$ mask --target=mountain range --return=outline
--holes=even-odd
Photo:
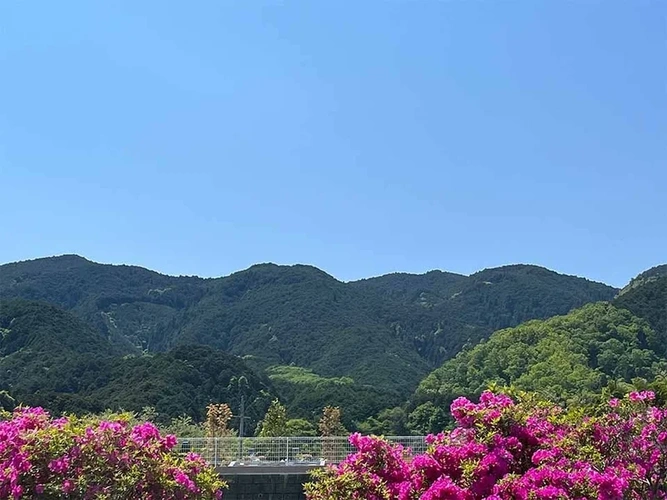
[[[241,377],[259,415],[271,398],[280,396],[293,416],[311,419],[327,404],[341,405],[347,428],[357,428],[359,423],[386,410],[404,405],[428,374],[490,336],[494,331],[514,327],[527,321],[551,318],[593,302],[612,301],[646,319],[653,328],[665,330],[664,313],[651,314],[657,307],[641,294],[651,286],[664,291],[664,268],[646,272],[621,291],[607,285],[529,265],[514,265],[482,270],[469,276],[433,270],[421,275],[398,273],[345,283],[312,266],[260,264],[222,278],[172,277],[134,266],[97,264],[77,255],[66,255],[0,265],[0,390],[8,391],[16,400],[43,405],[59,411],[97,411],[121,408],[137,411],[144,406],[155,406],[166,418],[186,414],[201,420],[207,402],[237,399],[241,389],[232,387]],[[657,303],[664,299],[656,290],[652,295]]]

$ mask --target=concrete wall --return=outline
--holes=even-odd
[[[265,468],[254,470],[231,468],[218,468],[223,479],[229,484],[229,488],[224,495],[224,500],[305,500],[302,484],[311,480],[307,469],[285,471],[278,468],[272,467],[273,470],[264,470]]]
[[[229,484],[229,488],[224,495],[224,500],[305,500],[302,484],[308,481],[309,475],[286,474],[278,475],[267,475],[249,475],[227,476],[225,478]]]

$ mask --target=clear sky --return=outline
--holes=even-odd
[[[398,271],[422,272],[435,268],[464,273],[508,263],[532,263],[620,286],[642,270],[667,260],[667,1],[658,0],[387,0],[269,1],[35,1],[1,0],[0,13],[0,262],[73,252],[101,262],[137,264],[171,274],[225,275],[258,262],[309,263],[345,280]]]

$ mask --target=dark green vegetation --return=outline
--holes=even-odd
[[[116,346],[72,314],[47,304],[20,300],[0,301],[0,392],[5,391],[17,401],[36,406],[44,406],[56,412],[101,412],[107,409],[139,411],[150,405],[166,421],[171,417],[186,414],[200,421],[205,417],[206,405],[212,401],[237,402],[241,394],[254,403],[247,414],[255,423],[261,418],[272,397],[270,382],[259,377],[239,358],[206,346],[182,346],[165,353],[120,356]]]
[[[477,272],[469,277],[437,271],[433,271],[422,275],[394,274],[357,282],[353,286],[378,292],[387,301],[393,304],[388,318],[398,332],[406,332],[407,336],[424,358],[436,365],[452,357],[466,344],[471,345],[488,336],[495,330],[517,325],[529,319],[540,319],[562,314],[587,303],[611,299],[617,291],[613,288],[581,278],[562,275],[540,267],[529,265],[511,265]]]
[[[481,271],[468,277],[435,271],[421,275],[395,274],[349,283],[340,282],[315,267],[264,264],[218,279],[165,276],[139,267],[100,265],[77,256],[62,256],[0,266],[0,299],[6,312],[0,326],[11,333],[12,339],[0,352],[0,390],[7,388],[19,400],[60,410],[95,411],[105,406],[135,409],[152,404],[168,418],[184,413],[200,420],[205,404],[213,400],[234,402],[229,379],[243,374],[250,382],[253,398],[276,391],[288,407],[289,416],[314,420],[324,405],[341,405],[346,427],[385,428],[404,419],[402,406],[424,376],[460,351],[488,337],[494,330],[514,326],[527,320],[568,313],[572,309],[591,302],[613,299],[615,288],[533,266],[517,265]],[[21,341],[10,323],[17,317],[14,308],[45,308],[22,334]],[[33,303],[6,302],[18,298],[47,302],[72,313]]]
[[[641,274],[629,283],[614,301],[615,305],[627,309],[636,315],[646,319],[652,327],[661,338],[667,338],[667,265],[654,268]]]

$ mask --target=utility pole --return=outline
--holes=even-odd
[[[239,418],[238,449],[238,460],[240,461],[243,456],[243,439],[245,435],[245,420],[251,418],[246,416],[245,417],[246,409],[244,391],[248,389],[248,382],[245,376],[241,376],[239,377],[232,377],[228,389],[231,390],[237,389],[240,403],[238,415],[235,415],[234,418]],[[255,401],[251,402],[249,406],[252,406],[257,400],[256,398]]]
[[[241,460],[243,451],[244,424],[245,420],[245,398],[242,394],[240,399],[239,428],[239,446],[238,457],[239,461]]]
[[[238,454],[238,460],[240,461],[243,456],[243,440],[245,433],[245,420],[252,418],[245,416],[246,407],[245,406],[245,396],[241,393],[240,399],[240,403],[239,414],[237,418],[239,418],[239,431]]]
[[[239,433],[240,437],[244,437],[244,421],[246,417],[245,416],[245,396],[241,394],[240,403],[240,412],[239,419],[240,417],[239,429]]]

